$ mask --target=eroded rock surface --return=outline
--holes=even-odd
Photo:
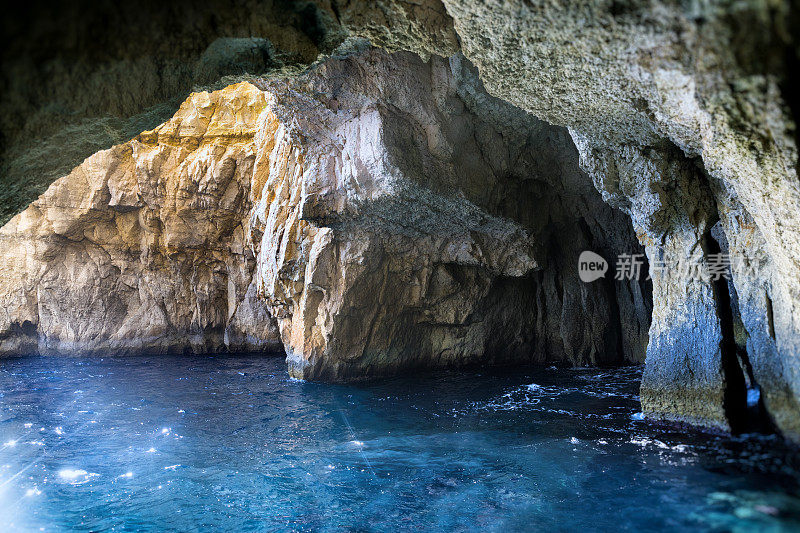
[[[264,81],[270,113],[253,139],[255,158],[243,239],[254,258],[257,295],[276,317],[296,375],[331,378],[362,377],[422,365],[554,359],[597,363],[639,359],[648,342],[642,401],[648,417],[740,430],[745,429],[745,387],[760,394],[761,418],[800,442],[800,198],[796,136],[798,46],[792,30],[798,16],[793,2],[576,1],[572,2],[439,0],[321,1],[233,8],[234,31],[212,46],[181,48],[194,66],[181,80],[209,84],[230,66],[255,64],[255,71],[272,68],[272,46],[297,54],[296,64],[305,64],[343,38],[342,29],[392,51],[407,50],[432,60],[429,66],[403,54],[389,60],[372,51],[355,59],[336,58],[298,80]],[[649,331],[648,283],[597,282],[586,286],[573,275],[576,256],[583,248],[598,251],[612,261],[618,253],[636,253],[628,218],[651,265],[688,259],[707,271],[716,253],[729,253],[734,262],[730,284],[676,269],[653,271],[654,316]],[[309,14],[310,27],[292,19],[285,32],[269,18],[282,11]],[[116,71],[78,63],[70,80]],[[20,122],[5,114],[4,130],[16,132]],[[33,98],[19,108],[33,111],[44,101]],[[569,131],[545,125],[503,101]],[[604,206],[588,184],[592,182],[607,203],[626,215]],[[25,134],[36,138],[36,122],[26,120]],[[31,321],[14,326],[17,332],[31,332]],[[138,72],[169,70],[144,64]],[[84,130],[108,140],[99,127]],[[160,89],[144,93],[161,102]]]
[[[107,0],[75,0],[70,2],[30,1],[9,6],[1,20],[0,49],[0,226],[38,197],[55,179],[60,178],[94,152],[123,142],[168,120],[191,91],[216,89],[269,72],[302,69],[335,48],[341,40],[341,33],[326,2],[279,0],[254,1],[222,0],[143,0],[134,4]]]
[[[266,84],[274,100],[270,107],[282,124],[274,138],[263,138],[255,173],[267,175],[265,189],[251,222],[254,240],[260,239],[259,267],[260,287],[280,325],[292,374],[305,378],[350,379],[392,373],[405,368],[490,363],[568,361],[574,364],[639,361],[644,350],[650,303],[639,282],[581,284],[575,267],[579,253],[586,248],[619,252],[637,244],[627,220],[604,204],[577,165],[577,154],[564,130],[552,127],[485,93],[472,67],[459,57],[422,62],[417,56],[367,51],[355,57],[329,60],[307,76],[291,81]]]
[[[32,205],[0,229],[3,253],[0,263],[0,354],[126,354],[231,350],[280,350],[277,330],[253,284],[255,258],[245,241],[245,220],[252,204],[250,180],[257,154],[252,141],[267,101],[263,93],[245,82],[216,92],[192,94],[171,120],[129,142],[94,154],[67,176],[57,181]]]
[[[607,205],[578,166],[578,155],[566,130],[551,126],[485,93],[474,68],[460,56],[426,62],[410,53],[391,54],[361,45],[362,51],[325,62],[304,76],[263,80],[257,86],[240,84],[218,92],[193,94],[173,119],[125,144],[95,154],[4,227],[1,236],[10,252],[4,260],[0,294],[6,307],[1,350],[6,353],[177,351],[275,347],[274,315],[293,375],[306,378],[357,379],[421,367],[561,361],[577,364],[610,364],[643,360],[651,307],[647,286],[636,281],[581,283],[574,268],[581,250],[594,249],[611,257],[638,245],[627,216]]]
[[[671,273],[654,282],[655,309],[642,394],[644,409],[652,417],[727,427],[741,415],[741,401],[729,399],[742,393],[731,390],[744,380],[760,390],[767,412],[783,433],[800,440],[800,185],[797,174],[796,128],[790,109],[797,108],[795,74],[798,53],[791,26],[798,18],[791,2],[690,3],[680,2],[483,2],[443,0],[446,16],[431,5],[430,34],[448,35],[448,16],[463,54],[478,67],[487,90],[549,122],[569,127],[580,149],[582,161],[605,197],[631,214],[651,264],[666,257],[697,257],[700,263],[708,263],[711,227],[717,227],[731,254],[745,268],[736,268],[727,294],[714,295],[712,284]],[[380,35],[373,27],[381,20],[365,2],[348,2],[346,20],[362,35]],[[388,47],[431,50],[426,38],[407,44],[414,32],[400,31]],[[415,3],[395,0],[383,12],[407,9]],[[688,195],[689,186],[706,190],[698,199]],[[425,28],[425,18],[417,15],[413,28]],[[438,53],[452,53],[447,39]],[[735,316],[733,328],[720,316]]]

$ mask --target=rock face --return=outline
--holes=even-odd
[[[624,147],[622,151],[587,148],[587,142],[573,133],[582,154],[591,153],[592,157],[583,156],[583,163],[594,179],[599,191],[615,191],[605,195],[608,202],[628,212],[643,243],[652,268],[654,309],[647,363],[642,383],[642,402],[651,416],[668,417],[670,413],[680,413],[680,421],[730,430],[730,424],[725,408],[729,385],[724,366],[726,354],[725,336],[714,284],[704,264],[708,251],[706,240],[716,214],[713,196],[697,165],[681,156],[677,149],[670,152],[643,149],[637,146]],[[695,355],[682,361],[679,369],[675,367],[675,359],[688,353]]]
[[[590,248],[612,256],[638,246],[629,220],[606,204],[578,166],[578,155],[566,131],[546,124],[485,93],[472,66],[459,56],[425,62],[411,54],[365,49],[348,57],[331,59],[303,76],[236,85],[219,92],[194,94],[171,120],[127,143],[93,155],[3,228],[1,235],[9,254],[4,259],[0,297],[7,308],[0,347],[3,353],[115,353],[182,350],[271,349],[276,346],[275,316],[292,374],[303,378],[356,379],[420,367],[462,366],[466,364],[563,361],[575,364],[610,364],[642,361],[650,314],[649,290],[637,281],[581,283],[575,267],[580,251]]]
[[[302,69],[337,46],[343,37],[329,6],[306,1],[172,0],[168,2],[149,0],[130,3],[107,0],[76,0],[69,2],[30,0],[4,12],[0,44],[0,226],[28,205],[56,179],[64,175],[92,153],[126,141],[170,118],[191,91],[218,89],[263,73]]]
[[[187,100],[171,120],[129,142],[94,154],[67,176],[55,182],[38,200],[0,230],[4,253],[0,263],[0,354],[126,354],[229,350],[281,350],[276,328],[253,284],[255,258],[245,241],[245,220],[252,204],[250,181],[256,157],[253,139],[266,103],[263,92],[243,82],[214,93],[197,93]]]
[[[133,40],[107,33],[108,53],[84,55],[88,47],[57,31],[56,46],[71,51],[50,65],[71,65],[50,89],[37,92],[35,83],[5,83],[2,150],[15,188],[25,175],[47,182],[49,173],[33,172],[54,151],[53,130],[70,138],[71,117],[89,117],[80,134],[102,138],[92,146],[110,146],[94,117],[124,116],[127,130],[145,120],[135,113],[181,94],[191,84],[213,84],[225,74],[250,74],[310,63],[319,53],[330,53],[347,33],[369,39],[395,55],[361,49],[348,40],[348,57],[334,56],[302,76],[255,80],[267,111],[252,125],[252,170],[235,164],[236,185],[245,197],[233,210],[226,193],[187,220],[164,189],[147,207],[116,207],[99,177],[126,168],[121,146],[95,155],[2,230],[10,250],[0,292],[7,303],[2,351],[134,346],[134,332],[121,326],[89,325],[93,307],[57,279],[92,288],[112,316],[138,316],[121,272],[165,272],[172,255],[167,250],[162,265],[143,252],[102,259],[93,249],[144,250],[126,237],[110,237],[109,220],[133,219],[130,213],[159,212],[158,220],[173,220],[170,231],[193,236],[176,246],[205,265],[205,249],[219,251],[216,274],[196,290],[191,280],[178,292],[181,310],[164,310],[176,326],[168,345],[223,349],[227,338],[249,339],[239,344],[275,342],[267,313],[273,314],[294,375],[307,378],[354,379],[418,366],[567,360],[573,364],[641,361],[646,346],[646,367],[641,390],[644,413],[653,418],[741,431],[769,425],[800,443],[800,183],[797,172],[797,18],[794,2],[357,0],[219,6],[179,12],[191,23],[174,31],[156,24],[152,31],[169,37],[139,54]],[[611,261],[619,254],[646,253],[653,283],[604,280],[584,285],[574,271],[579,252],[594,249]],[[3,80],[29,80],[36,53],[5,46]],[[171,180],[191,198],[195,168],[176,181],[155,171],[145,180]],[[229,183],[216,154],[197,155],[213,168],[211,181]],[[75,105],[97,86],[110,87],[98,107]],[[713,277],[721,253],[731,256],[730,281]],[[144,219],[135,230],[147,235],[164,234]],[[144,89],[126,97],[132,71]],[[756,421],[746,393],[760,393]],[[12,190],[9,214],[27,197]],[[174,64],[151,61],[178,50]],[[186,14],[229,11],[222,19]],[[48,125],[61,104],[71,111]],[[27,140],[46,139],[44,153]],[[54,103],[41,95],[64,91]]]
[[[550,127],[484,92],[473,69],[457,56],[448,61],[436,58],[426,65],[417,56],[366,51],[356,58],[332,59],[298,81],[269,83],[273,111],[282,125],[275,136],[262,139],[261,154],[273,154],[256,162],[256,174],[266,174],[265,191],[251,221],[254,241],[261,240],[258,265],[261,287],[281,328],[292,375],[305,378],[348,379],[392,373],[405,368],[488,363],[563,361],[598,364],[642,360],[650,302],[638,282],[582,284],[577,277],[577,257],[586,248],[618,253],[637,246],[628,221],[604,204],[577,165],[577,155],[564,130]]]
[[[798,19],[791,2],[691,3],[669,2],[580,2],[558,3],[511,1],[493,3],[446,0],[423,11],[402,0],[385,0],[381,13],[414,12],[412,31],[397,31],[386,46],[449,55],[455,38],[465,56],[477,66],[488,92],[531,112],[546,121],[568,127],[581,153],[581,161],[606,199],[629,213],[651,263],[692,257],[707,268],[709,257],[724,244],[734,261],[732,283],[726,287],[669,270],[654,278],[654,312],[642,394],[643,408],[651,417],[724,427],[741,426],[744,408],[743,382],[759,390],[770,420],[785,434],[800,441],[800,203],[795,126],[790,110],[798,108],[794,80],[798,56],[790,25]],[[350,30],[382,42],[375,26],[382,23],[371,3],[349,2],[341,18],[353,26]],[[438,50],[414,35],[450,35]]]

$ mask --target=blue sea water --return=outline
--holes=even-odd
[[[639,419],[638,385],[641,369],[547,369],[500,373],[440,373],[351,385],[309,383],[288,379],[282,359],[250,357],[165,357],[88,359],[36,358],[0,361],[0,531],[391,531],[422,530],[463,531],[800,531],[800,496],[797,454],[775,437],[727,438],[658,427]]]

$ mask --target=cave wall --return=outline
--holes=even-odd
[[[717,222],[731,253],[745,268],[734,268],[728,295],[716,295],[710,283],[691,281],[671,273],[654,282],[654,314],[641,400],[650,417],[728,427],[742,407],[742,400],[731,400],[741,378],[724,346],[737,345],[750,366],[769,414],[780,430],[796,439],[800,434],[800,366],[800,230],[800,186],[798,182],[795,116],[797,45],[793,35],[798,11],[792,2],[685,2],[595,1],[560,3],[509,1],[493,3],[449,0],[422,3],[387,0],[377,3],[349,2],[346,6],[349,29],[390,47],[450,54],[454,43],[478,68],[488,93],[520,106],[550,123],[568,127],[581,151],[581,161],[606,199],[629,212],[651,263],[665,258],[696,257],[700,264],[708,262],[708,233]],[[738,342],[723,335],[727,314],[741,317]],[[390,32],[381,31],[381,14],[391,14]],[[438,44],[418,34],[450,34]],[[726,407],[707,409],[727,396]],[[724,302],[736,302],[736,310],[726,310]],[[692,188],[704,190],[698,198],[690,192]]]
[[[490,235],[497,249],[514,249],[522,268],[506,270],[496,256],[457,257],[458,272],[447,272],[449,290],[459,295],[449,306],[474,311],[521,294],[538,313],[535,325],[512,321],[507,336],[529,353],[550,354],[574,362],[609,362],[611,346],[620,360],[640,360],[643,338],[648,342],[641,401],[648,417],[737,430],[744,405],[743,385],[760,391],[765,417],[787,436],[800,440],[800,207],[795,126],[797,47],[793,32],[798,14],[793,2],[580,1],[567,3],[507,1],[434,0],[324,1],[313,2],[205,3],[182,7],[146,6],[139,11],[107,5],[56,12],[79,25],[23,24],[4,47],[2,149],[3,206],[9,217],[84,156],[165,120],[189,88],[266,73],[299,75],[304,65],[333,56],[326,69],[343,69],[340,57],[361,49],[351,41],[335,51],[346,35],[365,37],[390,52],[409,51],[432,62],[429,68],[396,59],[415,76],[387,72],[388,86],[378,81],[357,87],[308,75],[284,83],[305,94],[283,121],[281,140],[300,175],[287,177],[264,161],[259,174],[287,196],[279,208],[259,197],[249,227],[251,241],[274,238],[251,250],[255,258],[271,245],[277,259],[258,257],[255,275],[260,294],[275,315],[298,375],[337,377],[350,373],[376,373],[388,360],[345,346],[328,350],[342,330],[370,344],[361,324],[340,325],[330,316],[340,316],[313,281],[315,257],[354,258],[352,276],[368,275],[367,287],[404,279],[391,292],[423,282],[410,276],[406,256],[425,257],[432,272],[454,261],[438,245],[457,242],[469,249]],[[653,272],[653,319],[645,336],[648,285],[610,283],[587,286],[571,279],[578,247],[601,251],[610,259],[637,246],[626,241],[630,223],[651,265],[681,259],[705,267],[719,250],[736,259],[727,285],[675,270]],[[492,353],[484,339],[453,337],[451,332],[476,318],[408,304],[412,350],[390,359],[415,364],[409,353],[443,354],[440,361],[477,358],[476,345]],[[354,291],[345,268],[335,273],[339,302],[366,300],[382,291]],[[307,112],[330,121],[313,139],[293,134],[291,126]],[[458,127],[474,133],[472,142],[440,125],[442,115],[456,114],[455,99],[468,111]],[[447,229],[445,239],[420,246],[420,221]],[[329,169],[305,158],[307,151],[349,160]],[[499,134],[504,152],[517,158],[499,163],[480,148],[497,146]],[[345,139],[374,127],[368,150]],[[375,262],[400,264],[390,277],[363,266]],[[341,183],[342,171],[370,184],[367,192]],[[479,227],[483,216],[504,228],[496,235]],[[560,129],[503,109],[506,102]],[[388,321],[384,300],[368,311]],[[432,316],[437,333],[421,333],[421,325]],[[438,98],[411,88],[422,79]],[[316,89],[335,96],[329,101],[313,101]],[[512,171],[521,168],[539,178],[523,179]],[[436,350],[436,338],[459,350]],[[355,85],[372,73],[355,69]],[[599,193],[593,200],[584,187],[590,182]],[[368,243],[363,251],[347,248],[354,242]],[[379,328],[375,339],[396,334]],[[459,148],[481,155],[473,162]],[[598,196],[614,209],[596,206]],[[520,136],[519,123],[534,133]],[[524,329],[538,340],[516,335]],[[372,166],[351,167],[359,159]],[[576,159],[586,174],[572,169]],[[376,341],[374,355],[386,348]]]
[[[130,141],[91,156],[0,230],[8,255],[1,261],[0,298],[7,308],[0,326],[0,354],[17,354],[275,350],[279,332],[293,376],[328,380],[360,379],[423,367],[559,362],[579,365],[642,362],[652,306],[647,287],[638,281],[582,283],[575,268],[579,253],[588,247],[611,256],[639,247],[629,219],[606,204],[578,164],[578,154],[566,129],[551,126],[486,93],[473,66],[460,56],[424,61],[411,53],[388,54],[361,42],[301,75],[267,77],[214,92],[193,93],[172,119]]]
[[[169,119],[191,91],[217,89],[267,72],[292,72],[310,65],[318,56],[334,49],[344,37],[325,3],[282,1],[221,0],[116,2],[108,0],[81,0],[66,2],[32,0],[4,8],[0,46],[0,226],[34,200],[56,179],[65,175],[92,153],[129,140]]]
[[[250,179],[256,156],[253,139],[267,102],[262,92],[244,82],[213,93],[194,93],[169,121],[126,142],[90,156],[70,174],[56,181],[40,198],[0,229],[3,254],[0,264],[0,355],[117,355],[228,351],[281,351],[277,328],[262,300],[258,298],[253,280],[255,256],[246,245],[243,223],[253,203]]]
[[[629,221],[604,203],[578,165],[578,155],[566,131],[543,122],[485,92],[474,68],[460,56],[423,62],[417,55],[366,50],[354,56],[330,59],[306,75],[289,81],[264,82],[274,99],[273,113],[290,126],[269,141],[281,158],[268,160],[266,190],[250,224],[261,242],[258,271],[272,311],[281,326],[292,374],[304,378],[348,379],[393,373],[406,368],[563,361],[573,364],[607,364],[642,361],[650,312],[649,294],[638,281],[585,284],[577,276],[577,257],[589,247],[610,255],[639,249]]]

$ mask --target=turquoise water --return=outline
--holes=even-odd
[[[0,531],[76,530],[239,531],[393,531],[397,530],[504,531],[799,530],[798,458],[777,438],[734,439],[678,432],[637,420],[639,370],[546,369],[509,374],[442,373],[347,386],[306,383],[288,379],[282,359],[246,357],[89,359],[35,358],[0,362]]]

